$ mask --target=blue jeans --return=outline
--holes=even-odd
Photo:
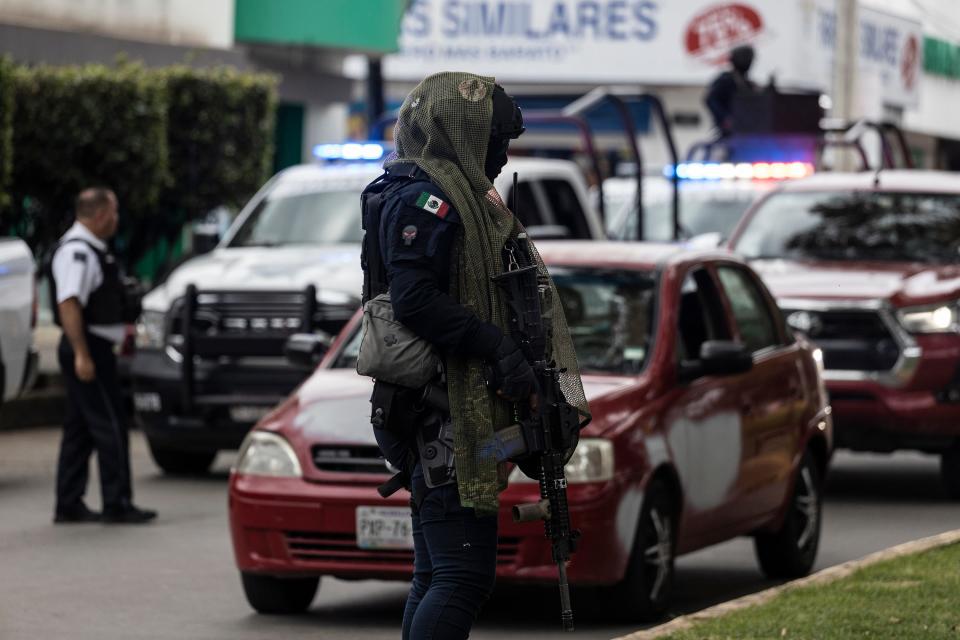
[[[461,507],[456,483],[431,489],[424,482],[421,467],[417,463],[412,478],[412,516],[414,543],[414,574],[404,613],[402,640],[453,640],[467,638],[480,609],[492,593],[495,581],[497,545],[497,520],[496,515],[477,517],[473,509]]]

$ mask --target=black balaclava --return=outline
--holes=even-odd
[[[488,144],[484,167],[485,175],[492,181],[498,176],[507,162],[507,154],[510,140],[518,137],[525,131],[521,111],[514,101],[504,90],[500,85],[495,85],[492,97],[493,103],[490,138]]]
[[[748,45],[741,45],[732,50],[730,56],[730,62],[734,69],[739,72],[742,76],[746,77],[754,60],[755,52],[752,46]]]

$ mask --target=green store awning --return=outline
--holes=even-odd
[[[235,41],[287,45],[303,45],[370,53],[388,53],[397,51],[400,24],[409,0],[235,0]]]

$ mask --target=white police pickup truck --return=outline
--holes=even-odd
[[[35,282],[36,267],[30,249],[20,238],[0,238],[0,403],[14,398],[31,387],[37,371],[37,352],[33,345],[33,329],[36,323],[37,311],[37,296]]]
[[[278,173],[248,202],[215,250],[181,264],[143,300],[143,313],[137,325],[137,348],[132,364],[135,411],[156,463],[168,473],[202,473],[220,450],[237,448],[251,426],[307,376],[312,368],[283,358],[286,349],[304,348],[304,334],[314,334],[306,349],[324,350],[324,336],[333,336],[357,310],[362,283],[360,264],[360,192],[382,170],[377,162],[302,165]],[[519,175],[517,198],[519,216],[534,237],[601,238],[602,223],[588,203],[587,185],[576,165],[569,161],[519,158],[510,160],[495,185],[507,202],[511,202],[513,171]],[[318,145],[322,156],[344,155],[372,159],[371,144],[361,145]]]

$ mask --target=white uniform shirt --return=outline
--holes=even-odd
[[[103,283],[103,275],[97,254],[87,243],[102,251],[108,251],[106,244],[80,222],[75,222],[72,226],[62,237],[60,241],[62,246],[55,253],[52,263],[52,274],[56,283],[57,297],[57,304],[73,297],[77,298],[82,306],[86,307],[90,294]],[[123,342],[126,327],[122,324],[116,325],[91,325],[86,327],[91,333],[115,343]],[[81,239],[87,242],[72,242],[62,245],[69,239]]]

